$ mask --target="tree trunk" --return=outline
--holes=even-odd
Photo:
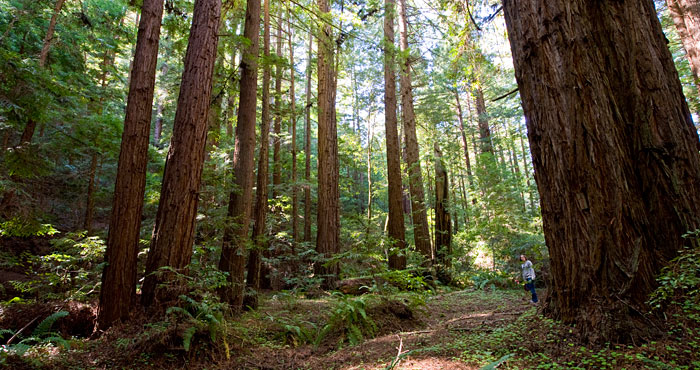
[[[417,251],[422,254],[428,264],[432,264],[432,254],[431,241],[429,233],[421,168],[419,149],[417,138],[410,72],[411,62],[408,54],[408,42],[405,0],[398,0],[399,16],[400,49],[403,56],[401,60],[400,82],[402,114],[406,147],[406,155],[409,178],[409,184],[414,232],[414,238]]]
[[[458,112],[458,117],[459,127],[461,135],[465,160],[470,188],[473,188],[474,185],[473,180],[473,176],[470,158],[469,155],[466,133],[463,116],[463,112],[461,104],[459,97],[459,91],[455,89],[455,96],[456,104]],[[476,199],[474,199],[472,203],[476,203]]]
[[[487,113],[484,100],[482,87],[478,83],[475,92],[476,92],[475,97],[478,120],[480,138],[481,146],[481,153],[489,153],[493,154],[493,146]]]
[[[647,336],[653,328],[641,313],[649,311],[645,303],[655,284],[655,276],[683,244],[692,243],[682,234],[700,227],[700,160],[698,139],[652,0],[592,1],[535,0],[524,2],[505,0],[504,9],[519,89],[527,122],[536,180],[541,197],[544,232],[551,259],[552,283],[546,312],[563,322],[576,324],[584,337],[596,342],[621,341]]]
[[[373,184],[372,181],[372,160],[371,162],[372,154],[373,128],[371,119],[372,117],[372,111],[368,115],[368,121],[367,154],[367,212],[367,237],[371,236],[372,214],[372,205],[373,207],[372,196],[373,196],[372,189]],[[398,140],[398,133],[397,138]]]
[[[280,186],[282,182],[281,178],[281,143],[282,101],[282,67],[280,63],[276,63],[275,80],[275,102],[274,113],[275,117],[274,121],[273,144],[273,173],[272,177],[273,187],[273,199],[275,199],[279,196]],[[282,26],[279,22],[276,37],[276,56],[281,59],[282,56]],[[273,205],[273,213],[275,207]]]
[[[316,251],[323,260],[316,263],[314,267],[315,274],[323,279],[321,285],[323,289],[332,289],[337,281],[339,270],[338,262],[328,264],[324,261],[329,259],[339,252],[339,196],[338,179],[339,173],[337,131],[336,122],[334,118],[335,93],[334,88],[334,42],[332,29],[330,24],[324,22],[319,31],[318,50],[318,175],[318,198]],[[319,12],[325,17],[329,15],[330,9],[328,0],[318,0]]]
[[[700,3],[696,0],[666,0],[671,15],[682,42],[692,71],[696,81],[700,80]]]
[[[92,223],[94,211],[94,204],[95,182],[97,163],[97,153],[93,152],[91,156],[90,168],[89,175],[89,182],[86,197],[87,198],[85,216],[84,218],[83,229],[86,230],[88,235],[91,235],[92,229]]]
[[[451,266],[451,252],[452,254],[451,241],[452,234],[451,225],[451,219],[449,211],[449,185],[448,176],[444,165],[442,161],[442,154],[436,142],[435,145],[435,241],[435,251],[437,266],[437,276],[443,283],[448,284],[452,281],[449,270]]]
[[[249,239],[248,234],[251,209],[252,188],[254,167],[257,79],[257,58],[259,50],[259,36],[261,4],[260,0],[247,0],[246,18],[244,28],[244,37],[250,41],[250,45],[243,55],[241,63],[241,72],[239,106],[235,134],[233,161],[233,172],[235,176],[235,188],[230,194],[227,214],[228,222],[224,229],[221,258],[219,264],[219,269],[229,273],[228,281],[231,285],[221,289],[219,293],[223,301],[229,303],[233,311],[241,310],[244,294],[245,254],[245,248]]]
[[[528,152],[526,149],[524,142],[524,137],[523,139],[524,134],[521,132],[518,134],[521,146],[521,150],[523,154],[523,176],[524,174],[527,189],[530,206],[530,210],[533,214],[535,212],[534,195],[531,189],[530,182],[530,177],[529,170],[527,164],[527,156]]]
[[[62,7],[66,0],[57,0],[54,9],[45,37],[43,41],[42,49],[40,53],[39,62],[39,67],[44,68],[48,59],[49,52],[53,39],[57,19],[60,14]]]
[[[39,58],[39,68],[43,69],[45,66],[48,59],[48,55],[53,39],[53,37],[57,20],[65,0],[57,0],[54,9],[43,43]],[[24,129],[20,139],[20,145],[30,143],[36,129],[37,123],[33,118],[29,118],[27,124]]]
[[[306,98],[305,109],[304,137],[305,165],[304,207],[304,241],[308,243],[311,242],[311,187],[310,183],[311,165],[311,120],[310,116],[312,103],[311,104],[312,56],[313,33],[310,29],[309,35],[308,58],[306,72],[306,83],[305,94]]]
[[[292,185],[292,256],[295,254],[294,249],[298,240],[298,198],[297,175],[297,155],[296,142],[297,138],[296,133],[296,122],[297,114],[295,92],[295,80],[294,51],[292,42],[293,36],[293,32],[291,20],[291,10],[288,10],[288,43],[290,67],[290,90],[291,132],[292,130],[291,139],[292,169],[291,179]]]
[[[191,259],[198,199],[205,154],[213,75],[218,39],[218,29],[220,22],[221,0],[196,0],[185,59],[180,91],[175,116],[171,141],[164,172],[160,198],[151,245],[146,264],[146,268],[141,300],[143,305],[150,306],[157,299],[167,300],[172,298],[173,289],[177,291],[179,286],[162,289],[158,286],[165,282],[175,282],[173,272],[161,273],[160,268],[167,266],[178,272],[185,273]]]
[[[405,230],[402,203],[402,181],[400,163],[400,141],[397,126],[397,108],[395,62],[395,36],[394,29],[395,7],[395,0],[385,0],[384,35],[384,88],[385,122],[387,163],[389,222],[388,227],[389,249],[389,269],[406,269],[405,242]]]
[[[142,7],[134,59],[134,67],[131,71],[128,97],[119,159],[105,257],[106,266],[103,271],[97,318],[97,327],[101,330],[108,328],[114,321],[128,319],[137,285],[137,256],[145,187],[151,115],[163,4],[163,0],[145,0]]]
[[[266,63],[263,67],[262,107],[260,133],[260,146],[258,164],[256,194],[254,210],[254,220],[252,238],[254,245],[249,254],[246,285],[247,286],[243,306],[258,309],[258,292],[260,288],[261,274],[261,254],[268,246],[266,232],[266,218],[268,207],[268,185],[270,114],[270,64]],[[270,0],[264,0],[264,25],[263,52],[265,59],[269,61],[270,53]]]

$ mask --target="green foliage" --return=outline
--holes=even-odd
[[[25,219],[18,217],[14,217],[4,222],[0,223],[0,236],[7,237],[24,237],[54,235],[59,232],[50,224],[42,224],[33,219]]]
[[[474,288],[478,290],[483,290],[490,286],[492,290],[496,287],[500,288],[513,287],[514,283],[511,278],[510,274],[504,271],[498,270],[476,270],[470,277],[470,281]]]
[[[363,340],[365,336],[374,336],[377,331],[377,327],[373,320],[368,316],[366,311],[368,296],[352,297],[335,291],[332,296],[336,298],[336,305],[328,322],[329,327],[328,330],[341,330],[342,334],[338,342],[342,343],[346,340],[352,345],[358,344]]]
[[[700,322],[700,230],[695,230],[683,236],[691,241],[689,244],[684,246],[677,257],[672,260],[662,271],[657,280],[659,286],[650,296],[649,303],[653,309],[659,310],[669,305],[678,306],[689,321]]]
[[[183,302],[183,306],[173,306],[168,308],[166,313],[177,319],[177,318],[184,319],[185,328],[182,334],[183,346],[186,352],[190,350],[192,341],[198,333],[208,335],[209,340],[214,344],[218,338],[224,332],[225,324],[223,313],[227,305],[218,301],[214,296],[199,301],[185,295],[180,295],[179,298]]]
[[[59,334],[51,331],[52,326],[60,319],[69,315],[68,311],[59,311],[52,314],[43,320],[39,324],[34,330],[30,336],[24,337],[12,330],[4,329],[0,330],[0,338],[9,340],[13,336],[18,340],[16,344],[13,343],[0,346],[0,364],[6,363],[8,356],[16,355],[21,357],[30,350],[35,347],[45,346],[49,344],[58,345],[65,349],[70,349],[70,343]]]

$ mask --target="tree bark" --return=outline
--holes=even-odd
[[[83,229],[86,230],[88,235],[91,235],[92,229],[92,225],[94,210],[94,204],[95,182],[97,163],[97,153],[93,152],[91,156],[89,175],[89,180],[86,197],[87,199],[86,204],[86,208],[83,226]]]
[[[299,237],[298,224],[298,197],[297,174],[297,148],[296,143],[297,137],[296,133],[297,129],[297,114],[295,92],[295,75],[294,52],[292,40],[293,38],[293,32],[291,20],[291,10],[288,9],[288,47],[290,66],[290,86],[291,140],[292,170],[291,178],[292,188],[292,255],[296,254],[294,250]]]
[[[312,57],[313,33],[310,29],[309,34],[308,59],[306,71],[306,83],[305,94],[306,98],[304,131],[305,171],[304,202],[304,241],[308,243],[311,242],[311,187],[310,183],[311,177],[311,124],[310,122],[311,104]]]
[[[339,268],[338,262],[330,263],[325,262],[339,252],[339,196],[338,179],[339,173],[337,131],[336,122],[334,118],[335,93],[334,74],[334,42],[332,29],[330,24],[324,22],[319,29],[318,50],[318,153],[318,183],[317,230],[316,251],[323,261],[318,261],[314,266],[315,275],[322,278],[321,288],[326,289],[333,289],[338,278]],[[318,7],[323,19],[330,19],[330,9],[328,0],[317,0]]]
[[[279,195],[280,187],[282,182],[281,169],[281,137],[282,107],[282,67],[280,63],[276,63],[275,80],[275,104],[274,113],[275,117],[274,121],[273,144],[273,173],[272,177],[273,189],[273,199],[276,199]],[[281,59],[282,56],[282,26],[279,22],[276,37],[276,56]],[[275,207],[273,205],[273,212]]]
[[[405,230],[402,203],[402,181],[400,163],[400,140],[398,135],[397,120],[396,72],[394,20],[395,16],[395,0],[385,0],[384,35],[384,88],[385,124],[387,157],[388,203],[389,210],[388,215],[388,233],[389,243],[387,247],[389,251],[389,269],[406,269],[405,245]]]
[[[232,310],[237,311],[241,309],[244,295],[245,249],[249,239],[248,234],[251,211],[252,186],[254,169],[257,78],[257,60],[259,49],[259,36],[261,4],[260,0],[247,0],[247,5],[244,29],[244,37],[250,41],[250,45],[243,55],[241,65],[241,72],[239,106],[235,134],[233,161],[233,168],[235,189],[230,193],[227,215],[228,219],[224,232],[219,269],[229,273],[228,281],[231,285],[221,289],[219,293],[223,301],[229,303]]]
[[[695,0],[666,0],[671,15],[682,42],[693,74],[697,82],[700,81],[700,4]]]
[[[131,71],[128,97],[110,221],[105,258],[106,265],[103,271],[97,318],[97,329],[104,330],[118,320],[126,320],[129,316],[136,290],[137,278],[137,256],[145,187],[151,117],[161,21],[163,10],[163,0],[145,0],[142,7],[134,59],[134,67]]]
[[[417,251],[422,254],[428,265],[432,263],[432,249],[428,226],[419,150],[417,138],[410,72],[411,64],[409,53],[407,29],[406,10],[405,0],[398,0],[399,16],[400,49],[403,56],[401,62],[400,81],[402,114],[406,148],[406,155],[409,179],[409,188],[411,196],[411,204],[415,243]]]
[[[682,234],[700,227],[700,160],[698,135],[693,126],[677,73],[652,2],[648,0],[609,1],[592,2],[581,0],[534,0],[528,2],[505,0],[504,8],[517,79],[527,123],[536,181],[540,192],[544,231],[551,259],[552,282],[546,312],[565,323],[575,323],[584,337],[596,342],[621,341],[647,336],[653,328],[641,313],[649,311],[644,304],[655,285],[655,276],[683,244],[691,243]]]
[[[484,100],[482,87],[478,83],[475,92],[475,98],[478,120],[480,138],[481,146],[481,153],[489,153],[493,154],[493,146],[487,113]]]
[[[43,43],[39,59],[39,67],[44,68],[48,59],[49,52],[53,39],[57,19],[60,14],[62,7],[66,0],[57,0],[54,9]]]
[[[267,249],[266,222],[266,217],[268,209],[268,186],[270,115],[270,66],[267,62],[263,68],[262,110],[260,132],[260,146],[258,164],[257,180],[252,239],[254,245],[249,254],[246,285],[247,289],[243,305],[252,309],[258,309],[258,292],[260,288],[261,274],[261,252]],[[264,0],[264,10],[263,53],[266,60],[269,60],[270,52],[270,0]]]
[[[212,81],[217,48],[221,8],[221,0],[196,0],[185,59],[180,91],[173,127],[173,132],[164,172],[160,198],[151,245],[146,264],[146,274],[143,285],[141,301],[143,305],[150,306],[156,300],[166,300],[174,298],[171,294],[173,289],[178,290],[177,286],[160,289],[159,285],[165,282],[173,282],[175,277],[172,272],[159,271],[160,268],[167,266],[178,272],[185,273],[191,259],[200,184],[204,161],[208,126],[208,117],[211,99]]]
[[[459,96],[459,91],[455,89],[455,97],[458,114],[458,119],[460,132],[462,140],[466,166],[470,188],[473,188],[473,176],[470,158],[469,155],[468,145],[465,128],[463,116],[463,112]],[[474,198],[473,203],[477,202]]]
[[[435,237],[435,251],[437,266],[437,276],[443,283],[448,284],[452,281],[449,271],[451,264],[451,255],[452,251],[451,244],[452,231],[451,226],[451,217],[449,211],[449,186],[448,175],[442,160],[442,154],[436,142],[435,147]]]

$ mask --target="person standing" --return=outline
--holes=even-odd
[[[535,273],[532,262],[527,259],[525,255],[520,255],[520,260],[523,262],[521,266],[522,272],[522,276],[525,282],[525,286],[531,293],[532,297],[530,303],[534,304],[538,302],[538,298],[536,293],[534,279],[535,281]]]

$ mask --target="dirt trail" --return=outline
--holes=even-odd
[[[420,324],[415,330],[392,332],[366,341],[356,346],[347,346],[339,350],[330,352],[308,346],[272,350],[258,348],[237,361],[234,367],[246,369],[341,369],[345,370],[364,369],[384,369],[399,356],[400,363],[393,369],[475,369],[479,368],[454,359],[465,349],[455,348],[448,345],[465,332],[489,332],[514,321],[524,312],[532,307],[527,302],[525,296],[519,298],[518,294],[497,292],[491,293],[460,291],[431,297],[420,311],[415,313]]]

